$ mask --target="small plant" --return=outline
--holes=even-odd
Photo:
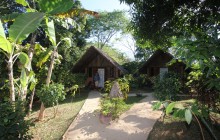
[[[112,118],[113,120],[119,117],[119,116],[123,109],[123,106],[125,106],[125,103],[123,98],[111,98],[107,96],[105,96],[105,97],[101,99],[101,114],[103,114],[105,116],[112,116]]]
[[[137,75],[132,78],[131,82],[132,88],[138,88],[138,89],[143,87],[146,86],[148,81],[147,80],[147,75],[145,74],[139,74],[141,75]]]
[[[15,106],[8,102],[5,103],[1,103],[0,106],[1,113],[0,114],[0,139],[3,140],[21,139],[24,140],[30,139],[32,138],[30,134],[28,132],[30,125],[31,127],[31,122],[24,119],[26,115],[23,106],[24,106],[21,102],[17,102],[14,104]]]
[[[167,101],[158,102],[153,105],[153,109],[156,110],[160,108],[163,110],[163,119],[167,114],[167,116],[171,115],[175,118],[177,118],[184,119],[187,123],[188,125],[192,122],[193,118],[194,117],[199,126],[200,130],[203,140],[205,139],[204,136],[202,127],[201,122],[203,123],[211,134],[213,138],[217,140],[217,138],[211,128],[206,121],[207,118],[208,120],[209,115],[209,111],[207,107],[206,106],[201,104],[197,101],[195,99],[191,99],[189,100],[175,101],[175,102],[167,100]]]
[[[124,98],[126,99],[127,97],[127,95],[130,89],[129,82],[129,81],[126,77],[126,75],[124,78],[120,78],[115,80],[119,83],[120,89],[122,93]],[[110,93],[111,89],[113,85],[114,81],[106,81],[105,84],[105,92]]]
[[[78,85],[74,85],[70,88],[66,89],[66,92],[71,92],[71,97],[72,95],[71,103],[73,101],[73,97],[75,97],[76,92],[79,88],[79,86]]]
[[[45,105],[46,106],[53,106],[54,108],[54,116],[55,118],[58,110],[58,101],[63,101],[65,98],[64,86],[61,84],[55,83],[50,84],[49,86],[43,85],[41,89],[37,92],[37,95],[40,99]],[[55,110],[55,106],[56,104],[57,108]]]
[[[164,74],[163,78],[160,78],[159,75],[155,81],[154,88],[153,86],[155,94],[156,98],[157,98],[162,101],[165,100],[175,100],[176,98],[176,96],[179,92],[180,94],[181,84],[177,74],[173,73],[169,73],[171,72]]]

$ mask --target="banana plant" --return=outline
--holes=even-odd
[[[13,13],[12,17],[7,15],[1,18],[5,21],[13,20],[14,22],[9,31],[9,40],[6,39],[1,39],[2,44],[6,44],[1,48],[6,56],[10,56],[8,58],[9,75],[10,87],[11,101],[15,101],[14,91],[13,74],[13,63],[19,55],[13,52],[18,48],[19,44],[23,40],[31,33],[35,31],[43,19],[47,22],[47,28],[48,26],[47,32],[51,42],[54,47],[51,57],[52,60],[50,66],[48,73],[48,77],[51,77],[52,70],[56,52],[57,47],[60,43],[56,44],[55,31],[53,32],[54,28],[54,24],[51,19],[48,23],[46,18],[50,17],[51,18],[56,17],[61,19],[73,17],[80,14],[88,14],[96,16],[99,15],[95,12],[83,9],[76,9],[72,8],[75,3],[71,0],[58,0],[54,1],[48,0],[38,0],[39,8],[40,13],[36,11],[35,4],[32,9],[25,0],[16,0],[17,3],[21,4],[26,7],[27,11],[23,14],[15,14]],[[23,100],[26,96],[28,79],[31,68],[31,63],[33,55],[33,47],[35,43],[36,33],[34,33],[31,40],[32,44],[28,52],[28,56],[29,60],[27,66],[22,69],[21,79],[20,81],[22,85],[23,89]],[[4,30],[1,31],[1,36],[4,38]],[[49,84],[50,78],[47,78],[46,83]],[[49,28],[52,27],[52,29]]]
[[[9,38],[6,38],[6,37],[2,22],[0,22],[0,47],[1,51],[7,58],[7,65],[9,78],[9,82],[10,86],[9,85],[10,91],[10,101],[13,102],[15,101],[14,78],[13,75],[13,66],[16,60],[19,58],[24,67],[23,72],[26,67],[26,69],[30,69],[29,68],[27,64],[29,60],[26,53],[22,52],[22,46],[20,45],[25,38],[27,38],[28,35],[36,30],[42,20],[44,16],[44,13],[37,12],[33,12],[31,13],[24,13],[16,17],[13,24],[10,28],[9,31]],[[26,83],[27,78],[23,73],[22,77],[23,79],[21,80],[23,85],[23,87]]]
[[[71,42],[70,39],[66,38],[62,39],[59,43],[55,43],[57,42],[56,39],[54,23],[53,18],[55,17],[61,20],[61,21],[64,19],[69,18],[69,20],[65,21],[62,22],[65,22],[72,21],[72,23],[75,23],[74,20],[70,20],[70,16],[71,17],[75,17],[76,15],[83,14],[88,14],[96,16],[98,15],[98,13],[91,11],[83,9],[74,9],[72,8],[74,3],[73,4],[72,0],[57,0],[56,2],[48,0],[39,0],[38,3],[39,1],[40,10],[46,13],[47,15],[46,19],[45,17],[46,28],[45,30],[53,47],[53,51],[51,55],[51,59],[46,81],[46,85],[49,85],[50,83],[52,72],[54,65],[54,61],[58,53],[57,52],[57,48],[62,41],[67,41]],[[39,112],[38,120],[43,120],[44,116],[45,108],[43,103],[41,103],[40,114]]]

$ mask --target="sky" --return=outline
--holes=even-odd
[[[101,11],[106,11],[110,12],[114,10],[129,10],[129,7],[126,5],[122,3],[121,5],[119,0],[80,0],[82,4],[82,5],[85,9],[97,11],[103,10]]]
[[[128,5],[122,3],[121,5],[119,0],[80,0],[82,4],[83,8],[94,11],[106,11],[111,12],[115,10],[124,10],[129,11],[129,6],[126,6]],[[115,43],[113,47],[126,54],[130,59],[134,60],[134,58],[131,51],[119,43]],[[126,40],[125,42],[127,42]]]

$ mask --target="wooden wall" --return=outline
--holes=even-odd
[[[85,72],[88,76],[88,78],[86,82],[87,83],[93,80],[93,78],[92,78],[96,72],[98,68],[104,68],[105,70],[105,81],[110,80],[112,80],[119,77],[122,73],[120,70],[111,63],[105,58],[101,55],[98,55],[89,65],[85,67]]]
[[[182,74],[184,73],[185,65],[183,63],[179,62],[177,62],[171,65],[172,66],[167,66],[167,63],[171,61],[172,58],[169,56],[165,54],[161,54],[163,55],[160,55],[152,60],[148,65],[147,69],[146,70],[148,75],[151,76],[157,76],[160,72],[160,68],[168,68],[168,71],[172,71],[177,73]]]

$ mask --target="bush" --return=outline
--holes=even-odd
[[[50,84],[49,86],[43,85],[41,89],[37,92],[37,95],[40,99],[45,105],[46,106],[53,106],[58,104],[58,101],[63,101],[65,98],[64,86],[61,84],[55,83]]]
[[[135,89],[140,88],[147,86],[149,81],[148,80],[148,76],[145,74],[138,74],[140,75],[135,75],[131,81],[131,87]]]
[[[19,102],[15,103],[15,107],[13,107],[11,103],[7,102],[5,103],[1,103],[0,106],[1,113],[0,114],[0,140],[5,140],[24,139],[30,139],[32,138],[30,134],[28,134],[28,131],[31,124],[30,121],[25,120],[24,104],[23,106],[23,104]]]
[[[127,98],[127,93],[128,95],[130,87],[129,84],[129,80],[130,76],[128,75],[126,76],[122,77],[124,78],[119,78],[115,80],[118,82],[118,83],[120,87],[120,89],[122,93],[124,98]],[[105,92],[110,93],[111,90],[114,83],[114,81],[106,81],[105,84]]]
[[[113,120],[117,118],[118,118],[121,113],[122,111],[123,113],[123,107],[126,106],[126,105],[123,98],[111,98],[107,96],[105,96],[105,97],[101,99],[101,114],[105,115],[103,116],[107,116],[111,115]]]
[[[198,96],[199,101],[200,101],[205,104],[206,104],[211,108],[217,111],[220,111],[220,102],[219,104],[220,96],[220,91],[215,87],[218,86],[219,86],[218,78],[214,76],[215,77],[209,78],[208,78],[206,72],[202,72],[201,70],[197,69],[193,69],[189,74],[187,78],[188,82],[187,80],[186,86],[188,87],[190,93],[193,94],[197,94]],[[216,79],[216,81],[213,81],[212,78]]]
[[[158,76],[155,81],[153,88],[154,88],[154,92],[156,97],[157,98],[162,101],[165,100],[176,100],[176,96],[179,92],[180,93],[181,86],[181,82],[180,81],[177,74],[169,72],[169,73],[164,74],[163,78],[161,78]]]

